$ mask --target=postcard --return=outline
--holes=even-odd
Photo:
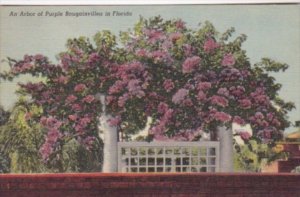
[[[190,173],[205,172],[300,172],[295,163],[299,163],[300,117],[300,9],[299,4],[236,4],[224,5],[146,5],[18,6],[0,6],[0,105],[1,109],[0,142],[0,173],[116,172],[133,173],[186,172]]]

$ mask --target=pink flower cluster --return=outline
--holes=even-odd
[[[211,97],[210,100],[212,104],[218,105],[222,107],[227,107],[228,105],[228,100],[225,98],[221,96],[220,96],[215,95]]]
[[[227,122],[231,120],[232,117],[228,114],[224,112],[217,112],[214,114],[214,118],[219,121],[223,122]]]
[[[136,51],[136,55],[140,57],[144,57],[148,56],[148,51],[147,51],[144,49],[139,49],[137,50]]]
[[[93,102],[95,99],[96,98],[92,95],[88,95],[82,99],[82,102],[86,103],[90,103],[89,104]]]
[[[243,96],[245,92],[245,88],[242,86],[233,86],[229,88],[230,92],[233,96],[239,97]]]
[[[49,155],[53,152],[54,148],[54,145],[58,138],[59,138],[60,134],[58,130],[56,129],[50,129],[47,134],[46,139],[46,140],[42,146],[41,146],[39,151],[41,155],[43,160],[46,161],[49,157]]]
[[[78,117],[76,114],[72,114],[67,117],[72,121],[76,121]]]
[[[252,104],[250,100],[248,99],[243,99],[239,100],[239,106],[244,109],[250,109]]]
[[[245,123],[245,121],[239,116],[234,116],[233,121],[235,123],[239,124],[240,125],[244,125]]]
[[[251,136],[250,133],[249,133],[245,131],[244,132],[240,132],[238,133],[242,139],[243,140],[245,141],[249,140]]]
[[[25,64],[21,64],[17,66],[15,66],[13,67],[12,72],[14,74],[25,72],[30,70],[35,67],[34,66],[32,63],[23,63]]]
[[[154,44],[165,37],[162,31],[154,29],[144,29],[144,33],[147,37],[148,35],[148,37],[147,41],[152,44]]]
[[[98,53],[94,52],[95,53],[91,53],[89,56],[88,61],[88,63],[92,64],[90,63],[96,63],[100,61],[100,55],[99,57]]]
[[[189,92],[189,90],[181,88],[182,89],[180,89],[173,95],[172,100],[173,103],[178,104],[180,103],[185,99]]]
[[[158,113],[163,114],[169,109],[169,107],[166,103],[162,102],[160,102],[157,108],[158,109]]]
[[[166,91],[169,92],[173,89],[174,89],[175,86],[172,80],[171,79],[167,79],[163,82],[163,86]]]
[[[77,97],[73,95],[69,95],[66,99],[67,104],[68,103],[72,103],[77,100]]]
[[[254,102],[259,105],[269,105],[270,103],[269,98],[265,93],[264,89],[262,88],[256,88],[256,90],[249,95],[253,98],[253,100]]]
[[[79,123],[83,128],[87,127],[88,124],[91,123],[91,118],[87,116],[84,117],[79,120]]]
[[[78,84],[74,87],[74,91],[77,92],[81,92],[85,90],[87,88],[85,84]]]
[[[120,125],[121,121],[122,121],[121,116],[115,116],[117,117],[110,118],[108,121],[109,125],[112,126],[116,126]]]
[[[57,119],[56,118],[51,116],[49,117],[48,118],[43,116],[44,117],[41,117],[40,121],[41,125],[47,128],[56,128],[58,129],[62,124],[62,122]]]
[[[167,109],[161,118],[162,119],[159,119],[157,124],[151,128],[150,129],[150,133],[155,136],[163,136],[165,131],[166,131],[166,127],[173,115],[174,111],[173,109]]]
[[[57,78],[52,81],[62,84],[67,84],[67,83],[69,79],[67,76],[61,76]]]
[[[184,54],[186,57],[191,56],[194,50],[194,48],[189,44],[184,44],[183,47]]]
[[[125,106],[126,102],[129,98],[129,96],[126,92],[124,95],[119,97],[118,102],[118,106],[122,108],[123,107]]]
[[[74,123],[72,126],[78,134],[82,134],[86,131],[85,130],[92,121],[91,116],[90,118],[87,114],[83,117],[79,117],[76,115],[74,115],[74,119],[75,117],[77,118],[75,122],[74,120],[75,125]]]
[[[76,103],[74,105],[73,103],[71,107],[72,109],[72,110],[76,112],[80,112],[82,110],[82,106],[80,104]]]
[[[197,90],[203,90],[201,91],[209,90],[212,86],[213,85],[209,82],[200,82],[199,84],[198,82],[197,88],[196,86]]]
[[[141,81],[137,79],[133,79],[129,81],[127,87],[128,90],[130,95],[134,96],[138,96],[136,97],[141,98],[145,96],[145,94],[140,85]]]
[[[207,96],[203,91],[199,91],[197,95],[197,100],[202,101],[206,101],[207,97]]]
[[[62,135],[59,130],[59,129],[62,124],[62,122],[58,120],[54,117],[42,117],[40,121],[41,124],[48,130],[44,144],[41,146],[39,151],[42,156],[42,158],[45,162],[49,157],[49,155],[53,152],[54,148],[54,145],[61,136],[62,138]]]
[[[268,122],[265,118],[264,114],[261,112],[256,112],[255,115],[250,117],[249,119],[250,121],[254,126],[266,128],[267,127],[269,127],[269,123]]]
[[[122,91],[126,85],[126,83],[120,80],[118,80],[111,86],[110,87],[108,91],[109,94],[116,94]]]
[[[233,55],[231,54],[225,54],[223,58],[221,63],[223,67],[224,66],[231,66],[235,64],[235,59]]]
[[[266,117],[269,123],[270,122],[273,126],[277,127],[279,127],[283,124],[275,117],[275,114],[270,112],[271,113],[268,113]]]
[[[185,73],[190,73],[194,71],[200,64],[201,60],[201,58],[197,56],[192,56],[194,57],[190,57],[186,59],[183,63],[182,68],[182,72]]]
[[[212,52],[217,48],[219,47],[219,44],[215,42],[215,40],[211,38],[209,38],[205,41],[204,46],[204,48],[203,46],[205,52],[207,53],[211,53]]]
[[[226,97],[229,97],[229,92],[227,88],[219,88],[217,92],[218,94]]]

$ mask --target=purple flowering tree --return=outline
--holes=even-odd
[[[106,31],[98,33],[94,38],[96,47],[87,39],[83,38],[68,40],[67,51],[60,54],[59,63],[55,65],[49,62],[47,58],[41,55],[30,56],[26,55],[23,60],[17,61],[9,58],[10,71],[1,75],[7,79],[12,79],[21,74],[29,73],[35,76],[41,76],[45,78],[44,82],[19,84],[23,91],[30,95],[33,102],[43,107],[43,115],[40,119],[40,123],[46,128],[45,141],[40,150],[42,157],[45,161],[58,160],[61,148],[67,141],[74,138],[89,148],[97,141],[101,140],[98,136],[99,117],[103,115],[102,104],[106,105],[106,113],[111,115],[107,122],[110,126],[115,127],[126,136],[138,131],[146,126],[147,117],[151,117],[152,121],[149,132],[149,139],[190,141],[198,140],[203,132],[211,132],[213,140],[218,126],[231,127],[233,122],[241,125],[250,124],[256,137],[263,140],[275,140],[281,138],[282,132],[289,124],[286,114],[295,106],[279,98],[278,92],[281,87],[269,73],[271,71],[284,71],[289,66],[266,58],[257,64],[251,65],[246,55],[246,51],[241,48],[242,43],[247,38],[244,34],[230,41],[228,40],[234,30],[230,29],[222,34],[217,33],[213,26],[208,22],[196,29],[190,29],[186,27],[184,22],[180,20],[172,20],[164,21],[159,17],[147,20],[141,18],[132,30],[121,33],[120,42],[116,42],[116,37]],[[98,97],[99,93],[105,96],[105,104]]]
[[[151,116],[153,120],[149,133],[157,140],[182,140],[189,141],[198,139],[202,132],[214,132],[218,126],[223,125],[230,127],[233,122],[242,125],[250,123],[256,137],[265,140],[275,140],[281,138],[282,132],[289,124],[286,118],[286,113],[295,106],[291,103],[287,103],[279,98],[278,91],[281,87],[269,73],[271,71],[284,71],[288,66],[263,57],[260,63],[251,65],[246,55],[246,51],[241,48],[242,42],[247,38],[244,34],[231,41],[227,41],[234,30],[230,29],[223,34],[217,33],[213,26],[207,22],[197,30],[188,29],[182,20],[172,21],[164,21],[158,17],[151,20],[141,19],[133,31],[123,33],[125,49],[132,55],[131,61],[141,66],[145,71],[140,83],[136,88],[143,91],[138,97],[131,94],[130,98],[137,99],[141,96],[144,103],[146,116]],[[111,96],[122,98],[129,96],[131,91],[123,90]]]

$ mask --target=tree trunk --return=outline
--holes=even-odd
[[[217,128],[217,133],[220,144],[220,153],[219,151],[220,157],[220,172],[233,172],[233,135],[232,130],[228,129],[224,126]]]
[[[99,128],[102,132],[103,130],[103,135],[99,134],[102,139],[104,144],[103,153],[104,154],[103,159],[103,163],[102,172],[107,172],[105,173],[113,172],[117,172],[118,167],[117,160],[118,162],[117,141],[118,143],[117,127],[111,126],[108,124],[107,120],[108,120],[113,117],[105,113],[105,97],[104,95],[100,95],[100,97],[102,105],[102,114],[100,118],[100,124]]]

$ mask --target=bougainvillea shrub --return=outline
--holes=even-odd
[[[286,114],[294,107],[292,103],[286,102],[279,98],[278,92],[281,87],[269,73],[271,71],[284,71],[289,66],[266,58],[254,65],[250,63],[245,50],[241,47],[246,38],[245,34],[232,39],[233,27],[222,34],[217,32],[211,23],[207,22],[195,29],[188,28],[182,20],[163,20],[159,16],[148,20],[141,18],[132,30],[120,33],[120,40],[108,31],[103,31],[96,34],[93,42],[83,38],[69,40],[67,44],[67,51],[60,53],[58,64],[52,64],[44,55],[25,55],[22,60],[9,59],[10,71],[1,75],[8,79],[13,79],[19,75],[28,73],[34,76],[42,76],[44,80],[38,83],[32,83],[20,84],[21,90],[31,96],[31,102],[43,107],[43,114],[40,118],[40,123],[46,128],[45,141],[39,150],[44,160],[59,159],[61,147],[69,140],[75,139],[88,149],[92,148],[94,141],[100,141],[98,134],[98,120],[102,113],[99,95],[103,93],[106,97],[107,113],[113,115],[109,123],[128,135],[144,128],[147,122],[147,117],[152,117],[149,133],[150,139],[189,141],[198,140],[203,132],[210,132],[215,131],[217,127],[222,125],[230,127],[233,122],[241,125],[250,124],[253,130],[254,136],[262,140],[271,141],[280,138],[284,129],[289,126]]]

